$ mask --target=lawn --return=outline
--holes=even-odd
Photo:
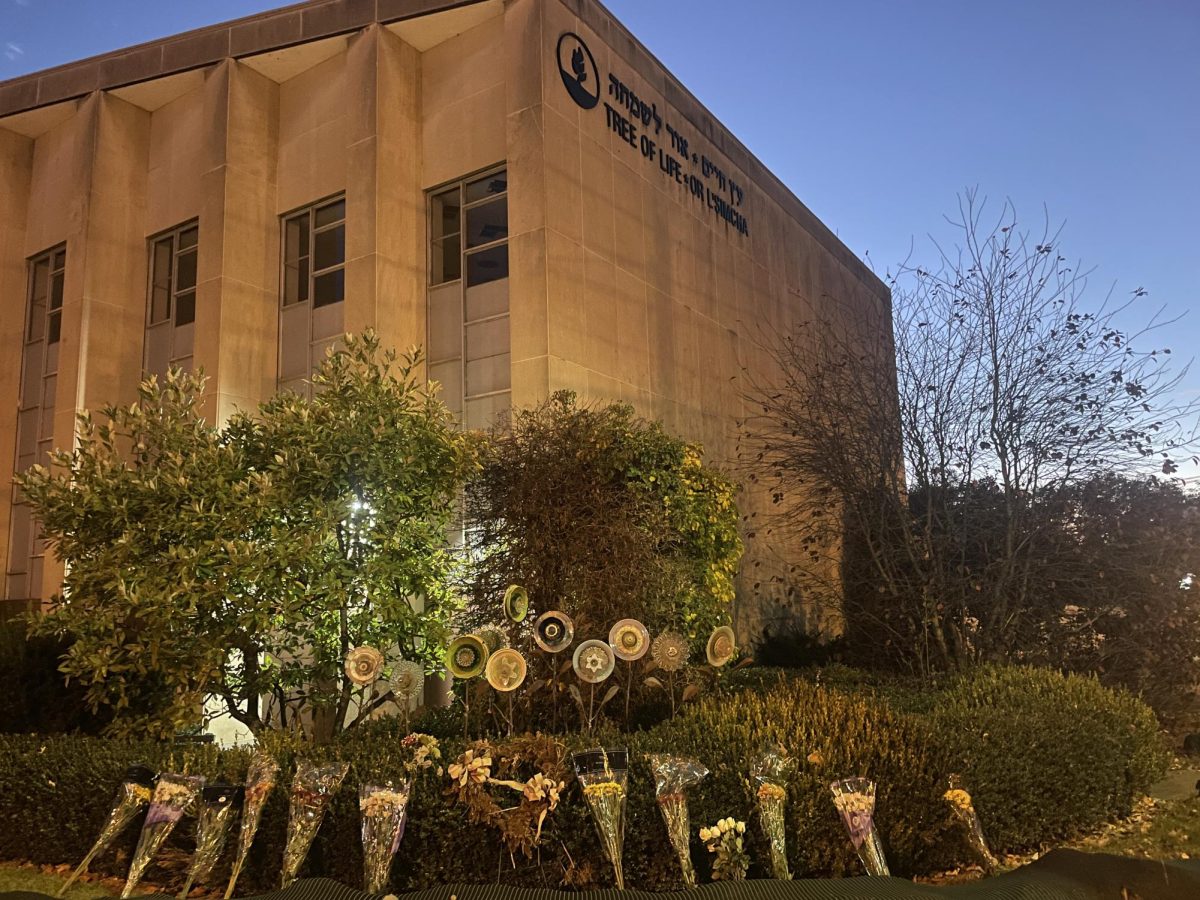
[[[28,864],[0,863],[0,893],[12,891],[29,891],[55,895],[65,881],[65,875],[45,873],[38,867]],[[100,882],[76,882],[65,895],[68,900],[95,900],[117,896],[120,891],[111,889]]]

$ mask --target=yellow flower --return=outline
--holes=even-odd
[[[969,810],[972,806],[972,799],[970,795],[967,791],[960,789],[952,789],[946,791],[943,798],[957,808],[963,810]]]
[[[586,786],[584,790],[585,796],[593,798],[597,798],[606,796],[619,797],[624,796],[624,789],[619,783],[611,781],[594,783]]]
[[[822,754],[818,751],[814,751],[808,755],[807,760],[810,764],[817,766],[823,765],[824,762]]]

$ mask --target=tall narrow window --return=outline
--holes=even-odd
[[[150,240],[148,308],[143,368],[146,373],[163,376],[171,365],[188,370],[192,363],[198,252],[198,225],[194,220]]]
[[[511,403],[511,370],[508,291],[508,206],[506,169],[497,169],[433,191],[429,197],[430,235],[430,279],[428,321],[428,352],[430,378],[441,383],[443,399],[468,428],[488,427]]]
[[[345,237],[346,203],[344,197],[334,197],[283,217],[281,284],[282,288],[279,381],[281,388],[305,392],[304,382],[318,366],[327,348],[334,344],[342,332],[342,302],[345,297]]]
[[[37,463],[45,463],[52,448],[58,355],[61,337],[66,258],[65,245],[45,252],[29,260],[26,326],[22,354],[22,373],[18,409],[15,471],[20,472]],[[10,541],[5,592],[10,600],[36,599],[40,596],[45,545],[27,504],[14,493],[9,537]]]

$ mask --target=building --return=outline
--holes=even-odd
[[[742,372],[770,377],[762,336],[815,316],[887,314],[887,288],[595,0],[318,0],[59,67],[0,84],[0,469],[11,474],[72,442],[76,411],[134,399],[139,379],[174,364],[204,368],[210,379],[209,414],[217,419],[303,381],[338,335],[373,325],[392,346],[427,345],[430,373],[467,426],[483,426],[508,407],[532,405],[555,389],[572,388],[587,398],[627,400],[677,433],[703,443],[712,461],[730,460],[743,407]],[[62,575],[6,477],[0,495],[0,557],[9,601],[49,597]],[[739,606],[743,633],[790,612],[782,584]],[[773,549],[765,538],[747,542],[751,561],[769,560]],[[768,505],[750,492],[748,510]]]

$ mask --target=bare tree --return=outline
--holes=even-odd
[[[782,380],[752,390],[761,414],[747,424],[749,460],[778,483],[777,504],[808,554],[798,573],[815,602],[843,603],[851,626],[867,631],[878,648],[922,672],[1008,655],[1031,641],[1056,614],[1043,577],[1070,519],[1061,501],[1063,488],[1108,475],[1173,474],[1180,456],[1195,451],[1199,405],[1178,400],[1175,391],[1188,369],[1170,366],[1170,349],[1135,349],[1171,323],[1160,311],[1143,314],[1144,289],[1118,303],[1111,292],[1094,308],[1086,300],[1087,277],[1059,251],[1060,230],[1045,223],[1034,232],[1020,228],[1012,205],[1005,203],[995,220],[985,219],[985,201],[970,191],[960,198],[954,247],[937,246],[937,267],[904,266],[890,279],[894,300],[894,367],[890,351],[893,335],[878,323],[813,323],[803,334],[777,335],[770,343]],[[1147,324],[1130,331],[1120,324],[1140,316]]]

